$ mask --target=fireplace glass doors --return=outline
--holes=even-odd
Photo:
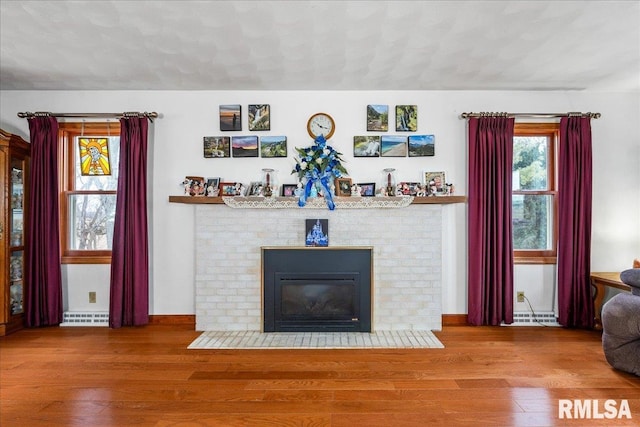
[[[264,332],[371,332],[371,251],[360,254],[348,253],[354,249],[288,249],[286,253],[263,253],[264,295],[263,302]],[[302,264],[290,261],[311,257]]]
[[[355,273],[323,274],[298,274],[276,274],[275,293],[278,297],[275,300],[274,321],[283,331],[294,329],[299,331],[308,329],[315,330],[353,330],[353,324],[359,322],[360,313],[358,301],[359,297],[359,274]]]

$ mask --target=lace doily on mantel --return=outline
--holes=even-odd
[[[397,197],[334,197],[334,201],[336,209],[357,209],[380,208],[403,208],[408,206],[413,202],[414,196],[401,196]],[[232,208],[265,209],[300,208],[298,205],[298,199],[293,197],[277,197],[273,198],[263,197],[222,197],[223,202],[228,206]],[[323,208],[328,209],[326,201],[323,197],[307,199],[305,207],[312,208]]]

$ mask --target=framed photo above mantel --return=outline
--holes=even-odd
[[[367,106],[367,131],[371,131],[384,132],[388,131],[388,127],[389,109],[388,105],[382,105],[372,104]]]
[[[287,136],[261,136],[260,139],[260,154],[262,158],[287,157]]]
[[[386,135],[381,136],[381,157],[407,157],[407,136]]]
[[[380,157],[381,137],[379,136],[354,136],[354,142],[353,149],[354,157]]]
[[[231,139],[231,146],[232,156],[235,158],[254,157],[258,157],[258,136],[232,136]]]
[[[270,106],[267,104],[248,104],[248,127],[250,131],[266,131],[270,130]]]
[[[408,138],[408,153],[409,157],[435,156],[435,135],[410,135]]]
[[[401,132],[414,132],[418,130],[417,119],[418,121],[417,105],[396,105],[396,131]]]
[[[221,131],[242,131],[242,122],[241,105],[237,104],[228,104],[219,106],[220,128]]]
[[[203,138],[204,158],[230,158],[230,137],[216,136],[205,136]]]

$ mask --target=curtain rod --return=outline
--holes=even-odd
[[[579,112],[557,113],[504,113],[482,112],[479,113],[471,112],[460,114],[460,118],[465,119],[473,117],[514,117],[547,118],[570,117],[588,117],[593,119],[597,119],[601,117],[601,113],[593,113],[589,112],[585,113]]]
[[[135,117],[145,117],[153,122],[153,119],[158,117],[158,112],[134,112],[112,113],[62,113],[40,112],[20,112],[16,115],[21,118],[44,117],[50,116],[55,117],[80,118],[112,118]]]

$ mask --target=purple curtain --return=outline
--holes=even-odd
[[[469,119],[469,193],[468,197],[469,217],[468,277],[468,322],[473,325],[496,325],[513,322],[513,253],[511,207],[514,119],[505,117],[481,117]]]
[[[59,325],[63,319],[62,287],[60,253],[60,244],[58,196],[58,121],[53,117],[34,117],[28,119],[31,144],[31,164],[28,233],[28,244],[25,253],[25,272],[26,278],[25,303],[26,327],[38,327]]]
[[[594,317],[590,281],[592,190],[592,147],[590,118],[576,117],[563,117],[560,122],[559,173],[558,191],[559,195],[558,278],[559,323],[566,327],[593,328]]]
[[[110,301],[110,310],[109,319],[111,328],[144,325],[148,323],[149,297],[148,283],[149,279],[148,255],[147,200],[147,139],[148,123],[146,118],[132,117],[121,118],[119,179],[112,251]]]

